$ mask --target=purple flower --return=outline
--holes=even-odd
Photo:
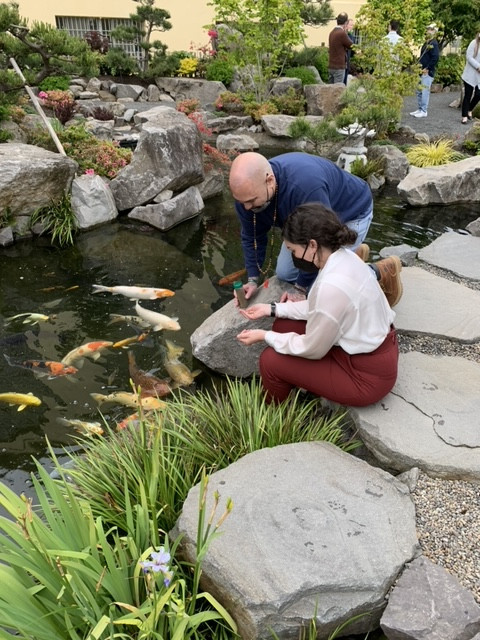
[[[171,559],[171,557],[169,553],[165,551],[164,547],[160,547],[159,552],[152,552],[150,556],[151,560],[142,562],[140,563],[145,573],[151,571],[155,573],[162,573],[164,577],[164,584],[167,588],[171,581],[173,575],[169,568],[168,564]]]

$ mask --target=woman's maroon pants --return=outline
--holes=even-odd
[[[316,360],[277,353],[273,348],[268,347],[261,353],[259,365],[262,383],[266,392],[266,402],[282,403],[293,388],[302,388],[314,394],[334,402],[348,406],[365,406],[375,403],[389,393],[393,387],[397,378],[398,356],[398,344],[395,330],[393,326],[384,341],[377,349],[370,353],[350,355],[338,346],[334,346],[322,359]],[[282,333],[293,332],[300,334],[305,333],[306,322],[286,319],[276,319],[271,330]]]

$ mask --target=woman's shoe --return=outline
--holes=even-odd
[[[466,124],[464,125],[468,124],[468,118],[466,117],[464,118],[462,118],[461,123],[462,124]]]

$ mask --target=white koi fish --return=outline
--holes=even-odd
[[[143,308],[137,301],[135,307],[137,315],[142,319],[150,323],[154,331],[159,331],[164,329],[168,330],[177,331],[181,329],[181,328],[178,322],[178,318],[171,318],[165,315]]]
[[[37,313],[32,313],[26,312],[28,313],[21,313],[4,319],[5,325],[9,324],[13,321],[19,318],[24,317],[23,324],[35,324],[41,322],[39,321],[45,322],[56,316],[51,316],[43,314]]]
[[[149,300],[158,299],[174,296],[176,293],[168,289],[131,286],[114,286],[110,287],[101,285],[93,284],[94,293],[103,292],[109,292],[115,295],[122,295],[132,299],[145,299]]]
[[[94,361],[99,358],[103,350],[113,345],[113,342],[109,341],[93,341],[80,346],[70,351],[61,361],[63,364],[67,364],[69,365],[76,361],[82,360],[85,357],[90,357]]]

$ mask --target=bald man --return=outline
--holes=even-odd
[[[241,240],[248,280],[244,287],[247,300],[254,293],[260,276],[268,272],[273,258],[271,254],[267,257],[268,231],[274,226],[282,228],[287,217],[298,205],[310,202],[320,202],[334,211],[342,222],[357,232],[357,242],[351,247],[365,258],[369,248],[362,244],[363,253],[357,249],[366,237],[373,215],[373,202],[370,188],[365,181],[345,171],[332,162],[322,157],[296,152],[279,155],[269,160],[259,153],[247,152],[236,157],[231,166],[229,181],[231,193],[235,201],[235,208],[241,224]],[[398,302],[402,294],[400,278],[401,262],[396,256],[371,265],[391,306]],[[293,283],[298,292],[298,299],[305,297],[317,274],[297,270],[293,264],[291,254],[283,243],[276,264],[276,274],[282,280]]]

